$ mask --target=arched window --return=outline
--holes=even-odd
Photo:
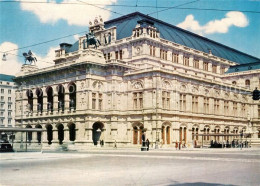
[[[65,104],[64,100],[65,90],[63,86],[62,85],[58,85],[60,86],[57,86],[58,98],[58,111],[60,111],[64,112],[64,102]]]
[[[64,139],[64,126],[62,124],[58,124],[57,128],[58,130],[58,138],[59,144],[62,144]]]
[[[69,129],[69,140],[71,141],[75,141],[76,137],[76,134],[75,125],[73,122],[71,125],[70,123],[68,127]]]
[[[43,108],[43,93],[42,89],[38,88],[36,89],[37,101],[37,112],[41,112],[42,114]]]
[[[229,133],[229,128],[227,126],[224,130],[224,134],[228,135]],[[224,140],[229,140],[229,136],[224,136]]]
[[[165,144],[170,144],[171,139],[170,138],[170,126],[166,124],[167,125],[163,125],[162,128],[162,143]]]
[[[32,90],[27,90],[26,95],[27,93],[28,103],[28,109],[29,111],[33,111],[33,94]]]
[[[49,145],[52,144],[53,136],[53,129],[52,124],[51,126],[50,124],[46,126],[47,132],[47,140]]]
[[[76,84],[74,83],[70,83],[68,87],[69,91],[69,96],[70,102],[69,100],[70,110],[76,110]]]
[[[199,130],[197,126],[194,126],[192,129],[192,140],[198,140],[198,132]]]
[[[250,80],[248,79],[246,80],[245,81],[245,85],[246,87],[250,87]]]
[[[47,87],[46,91],[47,95],[47,111],[53,112],[53,88],[51,87]]]
[[[238,82],[234,81],[233,80],[232,85],[236,85],[237,83]]]

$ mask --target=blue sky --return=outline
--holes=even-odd
[[[160,19],[171,24],[176,25],[231,47],[260,58],[260,13],[244,12],[238,12],[243,10],[250,11],[256,11],[260,12],[260,1],[256,0],[202,0],[198,1],[194,0],[115,0],[61,0],[57,1],[53,0],[27,0],[8,2],[0,0],[0,53],[8,51],[7,61],[0,61],[0,73],[14,74],[19,70],[20,66],[23,62],[22,53],[31,49],[39,60],[38,66],[44,67],[50,64],[54,57],[54,51],[59,45],[59,43],[65,42],[74,43],[78,35],[83,35],[88,29],[88,24],[89,20],[93,20],[95,16],[101,15],[105,21],[111,19],[121,16],[119,14],[123,15],[137,11],[147,14],[157,11],[163,10],[167,7],[171,7],[186,3],[191,3],[179,7],[179,9],[171,9],[152,14],[150,16]],[[75,34],[80,32],[80,34],[44,44],[26,48],[22,48],[30,45],[35,44],[65,36]],[[119,13],[118,15],[85,3],[93,3],[103,8]],[[219,9],[228,11],[199,10],[187,9],[184,8],[209,9]],[[129,5],[127,6],[118,6],[120,5]],[[231,10],[237,10],[236,12]]]

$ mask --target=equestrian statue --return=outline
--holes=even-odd
[[[33,57],[33,55],[30,49],[28,52],[29,53],[23,53],[23,55],[25,59],[25,65],[27,60],[31,66],[34,61],[35,66],[36,64],[37,58],[35,57]]]
[[[100,41],[95,37],[93,33],[89,32],[91,33],[87,33],[86,35],[86,39],[85,42],[87,43],[87,47],[88,49],[89,45],[95,45],[95,49],[97,49],[97,47],[101,45]]]

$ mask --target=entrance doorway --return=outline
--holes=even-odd
[[[99,122],[95,122],[92,127],[92,138],[94,145],[98,145],[98,143],[100,140],[102,132],[103,127],[104,127],[103,123]]]

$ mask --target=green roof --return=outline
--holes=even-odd
[[[13,82],[13,78],[16,76],[7,75],[3,74],[0,74],[0,81],[6,81]]]
[[[139,12],[134,13],[130,14],[105,22],[105,28],[107,29],[111,27],[116,26],[117,30],[117,40],[128,37],[132,36],[132,31],[136,26],[138,21],[145,20],[153,23],[156,28],[160,31],[160,37],[167,40],[189,47],[209,54],[209,50],[211,50],[212,54],[221,58],[229,60],[235,62],[239,64],[246,64],[250,63],[259,62],[260,59],[227,46],[196,34],[170,24],[154,18],[143,14]],[[73,52],[78,50],[78,41],[72,45],[68,50],[68,52]]]
[[[238,72],[247,71],[260,69],[260,62],[255,62],[257,63],[253,63],[243,64],[239,65],[231,66],[226,73],[231,73]]]
[[[147,20],[154,23],[154,26],[158,29],[160,33],[160,37],[167,40],[192,48],[207,53],[211,50],[212,54],[219,57],[241,64],[251,63],[260,61],[260,59],[256,57],[252,56],[229,47],[222,44],[201,36],[178,27],[162,21],[138,12],[134,12],[136,13],[129,14],[109,21],[105,22],[105,29],[113,26],[117,26],[117,39],[119,40],[123,38],[129,37],[132,35],[132,31],[135,27],[137,25],[137,21],[143,20]]]

